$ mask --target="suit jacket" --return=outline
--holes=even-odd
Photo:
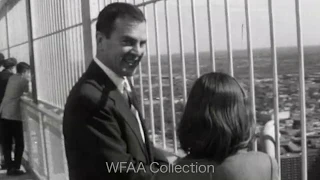
[[[147,137],[146,130],[142,121],[146,140],[144,144],[139,129],[138,123],[127,102],[111,80],[95,62],[93,61],[86,71],[72,89],[67,100],[65,107],[63,121],[63,131],[65,142],[66,155],[68,163],[70,180],[93,180],[134,179],[150,179],[154,176],[150,170],[150,164],[155,161],[165,164],[167,162],[165,157],[155,149]],[[118,167],[122,166],[121,170],[110,170],[111,164]],[[139,111],[140,119],[143,119],[140,112]]]
[[[1,117],[1,118],[5,119],[14,120],[21,120],[20,99],[24,92],[28,92],[28,80],[20,75],[19,74],[15,74],[10,77],[7,84],[3,100],[0,107]]]
[[[2,101],[2,99],[3,99],[7,84],[10,77],[11,76],[14,74],[8,70],[4,69],[4,70],[0,72],[0,105]]]
[[[178,179],[191,180],[252,180],[279,180],[278,166],[276,161],[268,155],[264,153],[260,152],[252,152],[239,151],[238,153],[227,158],[221,163],[218,163],[208,159],[194,159],[189,156],[183,158],[177,162],[178,166],[182,167],[186,166],[184,171],[181,173],[174,172],[172,173],[168,173],[158,174],[157,180],[174,180]],[[191,170],[192,163],[193,165],[193,173]]]

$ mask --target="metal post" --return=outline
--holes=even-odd
[[[32,96],[33,102],[37,104],[38,102],[37,90],[36,81],[36,71],[34,55],[34,51],[33,36],[32,22],[31,7],[30,0],[26,0],[26,6],[27,18],[27,22],[28,36],[29,56],[31,71],[32,77],[31,75],[32,91]]]
[[[149,113],[151,124],[151,140],[155,146],[156,143],[155,140],[155,127],[154,114],[153,97],[152,77],[151,61],[150,52],[150,45],[149,41],[147,41],[146,48],[147,63],[148,77],[148,87],[149,95],[148,93],[149,103]],[[145,6],[143,6],[143,11],[147,20],[148,17],[148,14]],[[147,39],[149,39],[148,26],[146,26],[146,35]],[[143,4],[145,1],[146,0],[143,0]]]
[[[254,73],[254,65],[252,48],[251,32],[251,27],[250,12],[250,8],[248,0],[245,0],[245,6],[246,22],[247,40],[247,48],[250,66],[250,94],[251,106],[254,120],[256,123],[256,113],[255,96],[255,92]],[[253,148],[256,152],[257,150],[257,142],[255,141],[253,145]]]
[[[8,53],[7,51],[8,59],[10,56],[10,48],[9,37],[9,33],[8,20],[8,16],[7,18],[8,13],[8,9],[7,2],[4,6],[6,7],[4,7],[5,11],[5,16],[6,30],[7,44],[7,49]]]
[[[207,4],[208,18],[209,34],[210,53],[210,58],[212,65],[212,71],[216,71],[216,67],[215,56],[214,47],[213,30],[212,13],[211,14],[212,10],[211,4],[212,2],[211,0],[207,0]]]
[[[181,0],[177,0],[178,21],[179,27],[179,39],[181,60],[182,77],[183,87],[183,103],[186,104],[187,98],[187,85],[186,80],[187,82],[186,75],[186,67],[184,47],[183,27],[181,4]]]
[[[194,52],[194,56],[196,63],[196,71],[197,79],[200,75],[200,67],[198,47],[197,29],[197,27],[196,13],[195,6],[195,1],[193,0],[191,0],[192,15],[193,33]]]
[[[156,48],[158,71],[158,85],[159,90],[160,114],[160,118],[162,134],[163,149],[166,149],[166,145],[165,130],[164,113],[163,100],[162,77],[161,55],[160,46],[159,33],[158,18],[157,9],[157,5],[158,4],[154,3],[154,12],[155,30]]]
[[[305,88],[305,74],[304,55],[303,42],[302,35],[303,29],[302,31],[301,14],[301,9],[300,0],[296,0],[295,2],[296,8],[296,19],[297,35],[297,39],[299,63],[299,73],[300,95],[300,99],[301,125],[301,134],[302,160],[302,180],[307,180],[308,178],[307,163],[307,148],[306,127],[306,109]]]
[[[44,166],[44,171],[45,169],[44,175],[47,176],[47,179],[50,180],[51,174],[51,170],[49,161],[50,161],[48,157],[48,152],[46,139],[44,123],[45,121],[45,115],[43,113],[39,112],[39,125],[40,139],[42,148],[42,152],[41,152],[43,156]]]
[[[92,36],[91,28],[90,5],[90,1],[86,0],[81,0],[82,19],[83,29],[83,42],[84,46],[85,62],[86,68],[88,67],[92,59],[93,54],[92,49]]]
[[[273,0],[269,0],[269,15],[270,33],[271,51],[273,67],[273,81],[274,107],[274,111],[275,131],[275,141],[276,139],[275,153],[278,164],[282,163],[281,162],[280,155],[280,145],[279,126],[279,101],[278,82],[278,75],[277,56],[276,43],[274,19],[273,4]],[[281,166],[279,166],[279,174],[281,174]]]
[[[227,42],[228,55],[229,63],[229,72],[232,77],[234,74],[233,61],[233,57],[232,44],[230,26],[231,26],[230,23],[229,5],[229,0],[224,0],[225,4],[225,10],[226,26]]]

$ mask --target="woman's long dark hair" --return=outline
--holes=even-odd
[[[204,158],[211,159],[217,162],[221,162],[227,157],[235,153],[241,149],[247,148],[253,137],[254,131],[254,122],[247,101],[245,93],[237,81],[232,77],[223,73],[209,73],[200,77],[195,83],[192,88],[181,120],[178,129],[178,137],[179,137],[182,149],[187,152],[194,158]]]

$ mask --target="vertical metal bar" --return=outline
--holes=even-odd
[[[59,34],[55,34],[52,36],[53,46],[54,44],[53,53],[54,56],[53,61],[54,72],[55,80],[55,84],[53,85],[54,89],[57,89],[55,93],[55,98],[57,107],[61,107],[62,102],[60,100],[61,95],[59,85],[59,75],[60,75],[58,71],[59,71],[58,65],[58,53],[59,55],[58,47],[57,42],[58,44],[58,39],[57,35]]]
[[[66,59],[67,75],[67,92],[71,90],[72,84],[71,67],[71,57],[70,53],[71,55],[70,42],[70,29],[66,31],[66,37],[65,35],[66,45]]]
[[[62,19],[61,4],[61,0],[57,0],[57,4],[56,5],[57,9],[56,14],[57,12],[58,26],[57,30],[61,30],[62,28]]]
[[[53,51],[52,44],[52,36],[49,36],[45,39],[47,39],[47,54],[48,56],[47,63],[49,71],[48,81],[50,85],[51,97],[50,104],[55,106],[56,105],[55,98],[55,91],[51,90],[54,88],[55,80],[54,73],[53,75],[54,67],[52,65],[53,60],[53,56],[52,49]],[[49,29],[48,29],[49,31],[51,30]]]
[[[92,37],[91,26],[90,7],[90,2],[86,0],[81,0],[82,15],[83,39],[84,50],[85,60],[85,66],[88,67],[91,61],[93,55],[92,48]]]
[[[61,49],[62,45],[61,40],[62,42],[62,32],[61,32],[57,34],[57,53],[58,51],[57,61],[58,75],[57,73],[58,81],[57,86],[59,90],[59,97],[60,103],[59,107],[63,109],[64,101],[63,82],[62,84],[63,80],[62,76],[64,72],[63,70],[64,68],[61,64],[63,50]],[[56,5],[57,9],[56,13],[58,17],[57,16],[58,22],[58,30],[62,29],[62,24],[61,0],[58,0]]]
[[[139,74],[140,90],[140,97],[141,107],[142,115],[145,119],[145,115],[144,100],[144,92],[143,79],[142,74],[143,76],[142,71],[142,66],[140,62],[139,67]]]
[[[61,57],[61,53],[60,49],[61,45],[60,46],[61,42],[60,44],[61,38],[61,33],[57,33],[59,34],[56,34],[56,46],[57,44],[56,49],[57,53],[56,57],[56,61],[57,75],[56,73],[57,78],[57,82],[56,87],[58,89],[59,97],[58,96],[59,102],[59,106],[57,107],[62,108],[64,102],[63,101],[63,93],[61,83],[62,79],[61,76],[63,72],[62,71],[62,67],[60,65]]]
[[[43,97],[40,97],[41,100],[45,100],[46,97],[47,101],[50,97],[50,93],[48,89],[47,78],[48,71],[47,73],[42,73],[44,72],[42,68],[41,67],[41,72],[40,74],[42,78],[41,86],[42,85],[46,86],[42,89],[41,88],[42,96]],[[45,0],[44,1],[40,1],[39,3],[41,2],[40,9],[41,19],[40,36],[43,36],[45,33],[45,21],[46,21],[44,13],[45,2],[44,2]],[[40,51],[40,48],[38,49],[40,54],[41,60],[40,61],[41,61],[43,66],[47,69],[46,64],[47,59],[46,58],[45,40],[45,38],[44,38],[37,40],[40,42],[40,46],[39,47],[43,47],[43,49],[44,50]],[[41,59],[42,61],[43,58],[43,60],[42,62]]]
[[[145,110],[144,97],[144,93],[143,78],[145,78],[141,75],[143,75],[142,68],[142,66],[140,62],[139,67],[139,75],[140,91],[140,97],[141,107],[142,115],[145,119]],[[133,78],[132,76],[131,82],[133,82]],[[144,10],[143,12],[145,13]]]
[[[53,18],[52,9],[51,2],[52,2],[51,0],[47,0],[47,4],[46,8],[47,6],[47,11],[48,15],[47,16],[48,20],[47,22],[48,26],[48,30],[47,34],[50,34],[52,32],[54,23],[53,22]]]
[[[180,50],[182,70],[182,77],[183,95],[183,103],[186,104],[187,98],[187,87],[186,80],[187,82],[186,75],[186,67],[185,58],[184,45],[183,28],[181,6],[181,0],[177,0],[178,19],[179,27],[179,34]]]
[[[176,122],[175,105],[174,86],[173,80],[172,59],[171,49],[171,45],[170,38],[171,40],[170,25],[170,17],[168,7],[168,1],[165,1],[164,3],[165,13],[166,31],[167,50],[168,56],[168,64],[169,72],[170,90],[171,107],[172,125],[173,139],[173,143],[174,153],[177,153],[177,143],[176,126]]]
[[[149,110],[151,125],[151,137],[153,144],[156,144],[155,139],[155,129],[154,114],[153,97],[153,91],[152,86],[153,88],[152,81],[152,75],[151,64],[150,49],[150,45],[149,41],[147,41],[146,50],[147,61],[148,77],[148,82],[149,100]],[[147,20],[148,16],[147,10],[145,6],[143,6],[143,10],[146,18]],[[148,23],[146,27],[146,36],[148,40],[149,38],[148,27]],[[142,1],[145,2],[145,0]]]
[[[49,84],[46,86],[48,91],[50,92],[49,99],[46,99],[51,105],[53,101],[54,103],[54,98],[53,92],[52,81],[51,76],[52,78],[52,69],[50,66],[51,58],[50,47],[51,43],[50,42],[50,38],[48,37],[47,37],[43,39],[45,39],[45,46],[46,52],[45,50],[46,55],[46,59],[45,59],[47,67],[49,70],[47,76],[46,74],[47,78],[46,84]],[[50,13],[49,0],[45,0],[44,9],[45,23],[45,27],[44,25],[46,32],[45,30],[45,35],[48,34],[49,34],[50,30],[49,16],[51,15],[47,13]]]
[[[158,77],[159,93],[160,111],[160,118],[162,134],[163,149],[166,149],[166,145],[165,130],[164,114],[163,101],[162,76],[162,74],[161,69],[162,71],[161,64],[161,54],[159,40],[158,20],[157,7],[157,3],[154,3],[154,14],[155,28],[156,50],[158,66]]]
[[[43,30],[41,36],[45,35],[46,33],[46,26],[47,18],[46,20],[45,9],[46,5],[45,1],[47,0],[43,0],[41,10],[42,22]]]
[[[72,87],[75,83],[76,79],[76,72],[75,68],[76,58],[77,51],[76,53],[76,45],[75,38],[76,40],[75,32],[76,34],[76,29],[75,27],[71,29],[70,28],[71,36],[70,38],[71,42],[71,50],[72,48],[71,55],[71,62],[72,78]],[[75,11],[77,9],[72,9],[71,12],[71,19],[72,25],[74,25],[76,24],[76,20]],[[71,4],[73,8],[75,5],[75,1],[70,1],[72,2]]]
[[[54,81],[53,82],[53,86],[51,86],[55,89],[57,89],[58,79],[57,80],[58,76],[57,70],[58,70],[56,61],[58,52],[57,51],[57,37],[55,33],[53,36],[52,34],[50,38],[51,42],[51,49],[52,47],[50,54],[52,54],[52,57],[51,68],[53,67],[52,73],[53,75],[52,77]],[[49,23],[52,24],[50,33],[56,31],[57,23],[57,19],[54,17],[56,16],[55,9],[55,5],[56,0],[54,1],[51,0],[49,9],[50,8],[52,13],[51,16],[52,16],[51,18],[53,22],[54,23]],[[54,93],[54,98],[55,106],[58,107],[59,107],[60,102],[59,101],[59,90],[56,90]]]
[[[48,179],[50,179],[51,173],[49,164],[48,160],[49,161],[47,148],[45,132],[45,129],[43,123],[44,125],[44,119],[45,115],[40,112],[39,113],[40,118],[39,121],[39,125],[40,137],[42,148],[42,153],[44,157],[44,171],[45,169],[44,175],[47,176]]]
[[[61,103],[59,107],[63,109],[63,106],[65,102],[64,95],[63,80],[64,68],[61,64],[63,57],[63,52],[62,47],[61,49],[63,43],[62,42],[62,38],[63,34],[62,33],[58,33],[60,34],[57,34],[57,46],[58,56],[57,61],[58,75],[57,73],[58,79],[58,86],[60,94],[59,96],[60,102]]]
[[[74,26],[75,33],[74,33],[75,53],[76,51],[75,55],[75,59],[74,63],[75,69],[75,82],[76,82],[79,76],[79,68],[80,52],[81,50],[79,48],[79,37],[80,31],[79,26],[75,27]],[[79,0],[76,0],[74,6],[77,7],[74,11],[75,20],[75,24],[78,24],[79,22],[79,16],[80,14],[78,8],[78,4]]]
[[[44,99],[50,102],[53,102],[52,95],[52,94],[51,79],[50,77],[52,77],[51,74],[51,69],[49,65],[50,60],[49,51],[49,38],[47,37],[44,38],[45,56],[45,60],[46,66],[48,69],[48,74],[46,75],[46,79],[47,79],[45,83],[47,84],[46,87],[47,89],[45,90],[49,91],[49,95],[48,99]],[[47,1],[49,0],[44,0],[44,13],[44,17],[46,21],[44,23],[45,30],[44,35],[48,34],[49,30],[49,26],[47,22],[49,22],[48,18],[48,14],[46,13],[45,12],[48,12],[48,8],[47,10],[48,5]]]
[[[83,41],[82,40],[83,30],[82,26],[78,26],[77,29],[78,27],[78,39],[77,37],[78,42],[77,47],[78,45],[78,61],[77,65],[78,73],[78,78],[77,78],[78,80],[82,73],[82,61],[83,55],[82,57],[83,51],[82,46]],[[77,0],[78,13],[77,17],[77,21],[78,23],[82,23],[82,13],[81,4],[81,0]]]
[[[55,10],[54,3],[56,0],[55,1],[51,0],[49,0],[50,5],[49,8],[51,13],[50,17],[51,15],[50,20],[51,24],[50,33],[55,32],[56,30],[56,25]]]
[[[63,79],[64,97],[65,100],[67,96],[69,91],[69,79],[68,72],[69,74],[68,63],[68,49],[67,42],[68,44],[67,37],[67,31],[63,31],[62,34],[63,34],[62,41],[62,49],[63,47],[62,53],[63,55],[62,64],[65,69],[64,73],[63,74]],[[62,1],[62,17],[64,17],[63,20],[63,28],[67,28],[68,24],[68,17],[66,11],[66,2],[63,0]]]
[[[134,77],[132,77],[134,76],[130,77],[130,79],[133,85],[134,85]],[[139,64],[139,69],[141,66],[141,64]],[[133,1],[133,4],[135,4],[135,1]],[[143,109],[143,108],[142,107],[142,109]]]
[[[67,32],[67,50],[67,54],[68,54],[67,58],[68,65],[67,63],[68,71],[68,80],[69,78],[68,86],[68,90],[71,90],[72,85],[73,87],[72,74],[72,42],[72,38],[71,40],[72,34],[72,29],[68,29]],[[72,26],[72,16],[71,11],[69,11],[71,4],[70,6],[71,1],[68,1],[66,9],[68,13],[68,27]]]
[[[255,123],[256,121],[256,114],[255,95],[254,76],[254,65],[252,48],[251,35],[251,28],[250,9],[250,5],[248,1],[249,0],[245,0],[245,7],[246,23],[247,41],[247,48],[250,66],[250,97],[251,105],[254,121]],[[257,151],[257,142],[255,141],[253,145],[254,150]]]
[[[194,0],[191,0],[192,15],[193,29],[193,33],[194,49],[194,53],[196,64],[196,71],[197,79],[200,75],[200,68],[198,48],[198,44],[197,31],[197,23],[196,19],[195,4]]]
[[[229,4],[229,0],[224,0],[225,6],[225,11],[226,25],[227,41],[228,56],[229,62],[229,72],[232,77],[234,75],[233,60],[232,43],[231,37],[231,33],[230,29],[231,29],[230,21]]]
[[[44,14],[46,22],[45,23],[45,28],[46,26],[45,31],[45,35],[48,34],[49,34],[49,23],[47,22],[51,22],[49,20],[48,12],[49,13],[48,5],[49,7],[48,3],[49,5],[48,1],[50,0],[44,0],[45,3],[44,6],[45,4],[44,9]]]
[[[301,127],[301,136],[302,156],[302,180],[306,180],[308,179],[307,168],[307,148],[306,127],[306,112],[305,85],[305,71],[304,56],[303,41],[302,36],[303,32],[301,20],[301,9],[300,0],[296,0],[295,2],[296,16],[297,36],[297,40],[299,59],[299,71],[300,97]]]
[[[62,82],[63,94],[64,103],[66,102],[66,98],[68,94],[68,87],[67,85],[68,79],[67,80],[68,76],[67,75],[68,69],[66,68],[68,59],[67,57],[66,48],[67,48],[66,43],[66,31],[62,32],[61,43],[61,54],[62,56],[61,61],[61,65],[64,69],[62,75]]]
[[[207,0],[207,7],[208,19],[209,35],[209,39],[210,53],[210,57],[212,65],[212,71],[215,72],[216,70],[215,54],[214,47],[213,30],[212,13],[212,3],[211,5],[212,1],[211,0]]]
[[[100,0],[97,0],[98,9],[100,12],[102,8],[100,6]]]
[[[81,38],[80,37],[82,32],[81,31],[80,26],[76,26],[78,27],[75,27],[76,33],[75,33],[76,51],[77,52],[76,57],[75,63],[76,67],[75,66],[76,70],[76,82],[80,76],[80,71],[81,55],[80,42]]]
[[[33,35],[32,19],[31,10],[31,5],[30,0],[26,0],[26,7],[27,21],[28,37],[29,55],[31,71],[32,77],[31,75],[32,90],[32,94],[33,102],[37,104],[38,102],[36,82],[36,70],[34,54],[34,50]]]
[[[54,37],[56,35],[50,35],[52,36],[48,36],[49,46],[48,52],[50,57],[49,64],[50,69],[51,73],[50,80],[51,84],[51,88],[54,89],[56,89],[56,83],[57,82],[56,78],[56,74],[55,59],[56,51]],[[54,31],[55,26],[56,22],[54,20],[54,12],[52,0],[48,0],[48,5],[49,3],[48,10],[49,14],[48,18],[50,23],[48,23],[49,27],[49,29],[48,33],[50,33]],[[57,99],[57,92],[56,90],[54,91],[52,90],[52,97],[53,101],[50,103],[53,104],[55,106],[59,105],[58,104]]]
[[[85,60],[86,62],[84,51],[84,46],[83,41],[84,43],[83,34],[83,27],[82,30],[82,35],[81,33],[80,38],[81,52],[81,75],[85,70]]]
[[[276,41],[275,30],[274,17],[273,4],[273,0],[268,0],[269,21],[270,33],[271,51],[273,66],[273,81],[274,107],[274,111],[275,131],[275,138],[276,140],[275,153],[278,164],[282,163],[281,162],[280,155],[280,148],[279,123],[279,101],[278,82],[278,75],[277,56]],[[279,166],[279,174],[281,174],[281,166]]]
[[[9,36],[9,32],[8,17],[8,7],[5,3],[5,19],[6,33],[7,45],[7,49],[8,53],[7,51],[8,59],[10,56],[10,44],[9,39],[10,41]]]

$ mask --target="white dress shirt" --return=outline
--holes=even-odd
[[[93,58],[93,59],[96,64],[103,70],[116,86],[118,90],[122,95],[123,93],[124,85],[126,82],[127,91],[130,92],[133,90],[131,89],[127,78],[125,77],[121,77],[119,76],[106,66],[96,57]],[[141,121],[139,117],[138,112],[133,106],[134,105],[131,105],[131,109],[134,113],[135,111],[135,116],[138,122],[140,131],[142,138],[142,139],[145,143],[145,138],[142,126]]]

